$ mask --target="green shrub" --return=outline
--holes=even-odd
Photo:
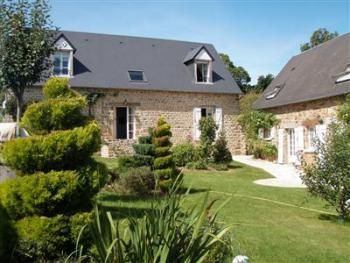
[[[12,249],[13,250],[16,240],[16,235],[12,222],[9,217],[5,209],[4,210],[0,203],[0,260],[3,262],[10,262],[10,257]]]
[[[339,120],[349,125],[350,125],[350,95],[347,95],[346,98],[345,103],[339,106],[337,113],[337,116]]]
[[[172,148],[173,156],[175,162],[177,166],[183,167],[186,166],[187,163],[195,161],[198,158],[195,146],[193,144],[189,143],[183,143],[185,144],[180,144],[176,145]]]
[[[52,131],[57,130],[64,130],[71,129],[75,127],[84,125],[86,118],[82,114],[82,109],[86,106],[86,102],[84,97],[79,97],[68,99],[50,99],[29,105],[22,118],[21,123],[23,127],[27,129],[30,133],[35,134],[46,134]]]
[[[69,86],[69,78],[56,77],[52,77],[46,82],[43,88],[43,94],[45,99],[66,98],[71,98],[76,96],[76,92],[73,91]]]
[[[21,138],[9,141],[4,144],[3,152],[3,157],[7,165],[16,170],[26,173],[32,173],[38,171],[47,172],[53,170],[69,170],[85,163],[90,156],[99,149],[101,141],[100,134],[100,128],[96,122],[91,122],[89,125],[71,130],[55,132],[46,136],[34,136],[26,138]]]
[[[105,183],[107,171],[106,165],[92,161],[89,165],[83,167],[76,171],[52,171],[48,173],[38,173],[34,174],[7,180],[0,185],[0,202],[7,211],[11,218],[16,219],[33,215],[52,216],[58,213],[71,213],[77,210],[91,208],[90,198],[94,196]],[[82,198],[85,204],[80,203]]]
[[[178,174],[172,155],[170,149],[172,145],[170,141],[172,134],[170,129],[171,129],[170,125],[165,121],[162,116],[157,123],[157,127],[153,129],[153,143],[155,146],[155,154],[154,167],[157,183],[157,189],[161,186],[163,191],[167,190],[164,186],[171,186],[175,179]],[[166,183],[164,182],[163,183],[160,181],[167,181]],[[165,173],[167,177],[164,177]]]
[[[210,168],[212,168],[218,171],[225,171],[229,170],[229,165],[226,163],[211,163],[209,164]]]
[[[228,163],[232,161],[232,156],[227,146],[227,143],[224,132],[222,131],[221,131],[216,141],[215,142],[213,150],[213,159],[215,163]]]
[[[277,150],[276,146],[270,143],[259,139],[260,140],[254,140],[254,143],[252,143],[252,152],[255,158],[257,158],[272,161],[276,159],[277,157]]]
[[[192,162],[187,163],[186,168],[191,169],[206,170],[208,169],[207,162],[205,160],[201,159],[200,160]]]
[[[135,161],[135,158],[132,156],[119,156],[117,160],[118,164],[118,168],[117,169],[122,172],[130,168],[138,167],[138,165]]]
[[[76,244],[79,240],[79,244],[83,246],[85,250],[86,249],[90,248],[92,244],[92,238],[90,230],[90,225],[92,221],[92,213],[90,212],[85,212],[81,213],[77,213],[71,216],[69,220],[70,230],[70,237],[73,243]]]
[[[140,167],[138,168],[131,168],[124,173],[121,174],[121,177],[120,182],[121,186],[129,192],[134,194],[141,195],[146,195],[151,193],[155,188],[155,177],[149,167]]]
[[[135,152],[140,155],[153,155],[154,153],[154,145],[150,144],[134,144],[133,147]]]
[[[15,258],[20,262],[37,262],[41,260],[48,261],[56,260],[61,256],[63,251],[73,251],[74,245],[71,239],[69,220],[66,216],[59,215],[51,218],[47,217],[42,217],[36,216],[24,218],[16,222],[15,227],[19,238],[15,252]]]
[[[213,144],[215,140],[216,136],[217,125],[212,117],[207,117],[205,118],[201,118],[199,124],[199,128],[201,132],[200,139],[201,158],[208,160],[211,158],[213,149]]]
[[[155,148],[153,144],[152,143],[152,136],[150,135],[148,136],[142,136],[138,138],[138,144],[134,144],[133,147],[135,152],[134,156],[135,166],[147,166],[152,167],[153,165],[155,152]]]
[[[57,172],[53,171],[46,174],[42,173],[38,173],[33,175],[15,178],[7,180],[0,185],[0,202],[6,209],[11,218],[15,219],[36,214],[39,215],[51,216],[57,212],[62,213],[68,211],[76,206],[78,196],[76,194],[79,189],[79,184],[77,174],[73,171],[67,171]]]

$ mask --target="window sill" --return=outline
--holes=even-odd
[[[196,80],[195,84],[199,84],[204,85],[202,84],[207,85],[213,85],[213,82],[197,82]]]

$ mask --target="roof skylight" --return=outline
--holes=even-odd
[[[275,98],[281,90],[282,88],[282,86],[277,86],[270,92],[269,92],[265,95],[265,99],[268,100]]]
[[[145,76],[143,71],[139,70],[130,70],[128,71],[129,75],[129,80],[131,81],[142,82],[146,81]]]

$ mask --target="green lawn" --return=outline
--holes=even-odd
[[[324,202],[308,195],[305,189],[277,188],[257,185],[253,183],[254,180],[271,177],[262,170],[239,164],[235,164],[234,168],[229,171],[220,172],[206,171],[185,171],[185,184],[189,186],[194,190],[188,199],[186,205],[196,205],[203,196],[204,192],[210,191],[210,198],[219,200],[218,204],[230,197],[230,202],[220,211],[219,222],[233,225],[233,231],[236,249],[236,253],[246,255],[250,258],[250,262],[349,262],[350,254],[350,223],[339,224],[332,208],[326,208]],[[142,211],[149,208],[149,200],[118,196],[113,194],[101,193],[100,200],[114,211],[116,217],[124,217],[129,214],[136,216],[142,215]],[[111,167],[116,167],[114,160],[108,160],[107,165]]]

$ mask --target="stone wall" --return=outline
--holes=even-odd
[[[116,140],[116,107],[120,107],[129,106],[135,108],[135,116],[136,126],[135,137],[147,134],[149,127],[154,127],[160,116],[164,116],[171,126],[173,135],[172,142],[176,144],[192,140],[193,130],[193,108],[198,107],[213,106],[222,108],[223,112],[223,128],[225,132],[230,151],[234,154],[245,154],[245,143],[243,134],[237,120],[239,112],[238,95],[222,94],[213,94],[155,91],[125,90],[117,90],[105,89],[102,96],[98,99],[95,105],[91,108],[91,112],[100,124],[102,129],[103,140],[111,149],[112,155],[127,154],[132,153],[132,145],[136,140]],[[26,100],[39,100],[41,97],[41,89],[35,88],[25,95]],[[79,89],[78,91],[85,94],[93,92],[102,93],[101,89],[92,89]]]

